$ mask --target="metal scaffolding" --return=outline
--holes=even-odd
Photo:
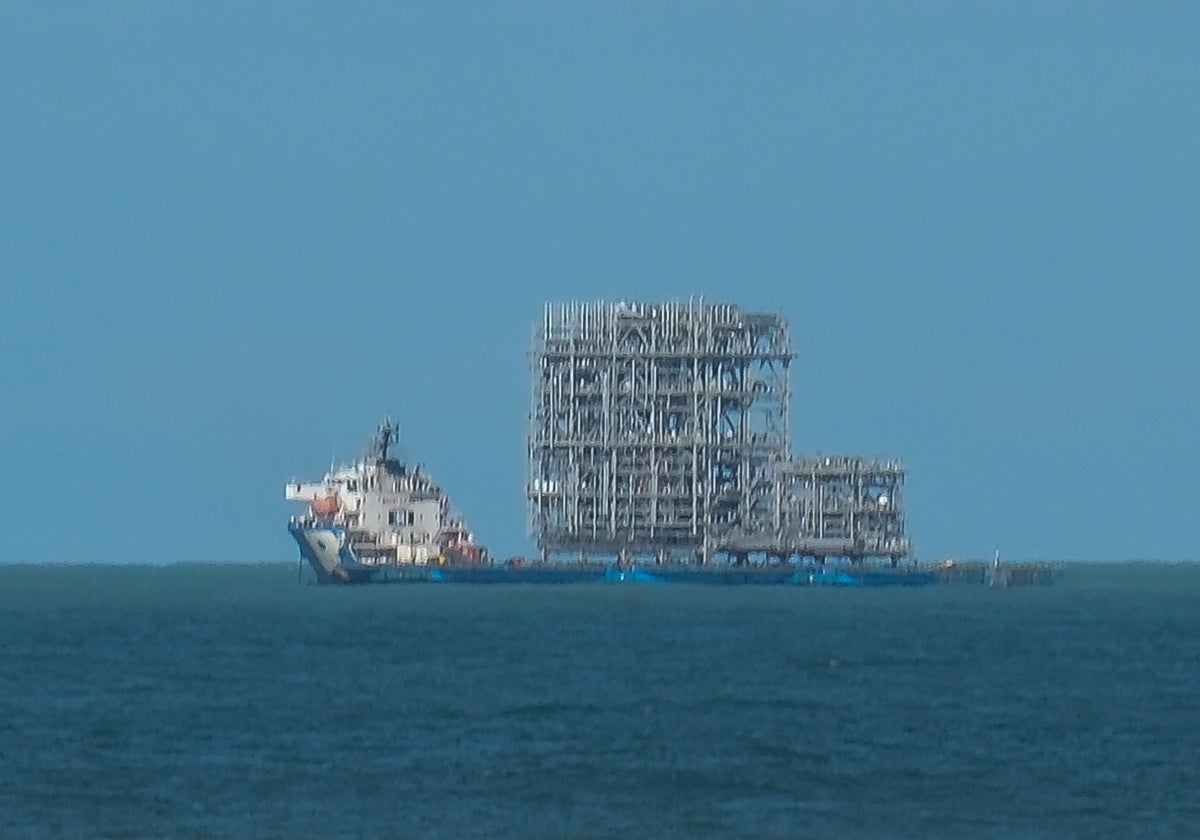
[[[898,493],[904,470],[897,464],[841,458],[793,461],[789,446],[789,365],[793,358],[786,321],[776,315],[745,312],[737,306],[690,301],[655,304],[620,302],[549,304],[533,335],[528,487],[531,532],[545,557],[558,553],[686,559],[703,564],[719,553],[741,561],[754,552],[774,556],[902,556],[907,553]]]
[[[902,492],[905,470],[898,460],[875,460],[852,456],[800,458],[783,463],[777,473],[776,497],[779,508],[778,528],[774,535],[785,553],[813,557],[887,557],[896,560],[909,554],[909,544],[905,534]]]

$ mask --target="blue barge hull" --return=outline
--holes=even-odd
[[[498,584],[564,584],[601,582],[606,579],[607,568],[603,566],[583,566],[558,568],[546,567],[464,566],[430,567],[426,579],[430,582],[443,583]]]
[[[596,563],[460,564],[377,564],[361,562],[349,546],[343,528],[333,525],[317,526],[295,523],[289,527],[300,549],[301,561],[307,560],[322,584],[349,585],[392,583],[505,584],[530,584],[537,585],[593,583],[628,584],[683,584],[717,586],[837,586],[841,587],[920,586],[949,582],[945,577],[927,569],[906,569],[800,566],[789,564],[759,565],[713,565]]]
[[[874,587],[891,586],[912,587],[932,585],[942,582],[934,573],[903,571],[877,571],[857,572],[808,570],[791,567],[761,568],[714,568],[643,566],[628,567],[592,565],[555,567],[451,566],[431,567],[423,574],[410,575],[407,580],[460,584],[566,584],[589,583],[632,584],[682,584],[714,586],[819,586]]]

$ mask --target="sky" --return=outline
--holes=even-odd
[[[908,464],[908,528],[919,556],[1084,559],[1200,559],[1195,540],[1200,417],[1200,6],[1189,3],[358,2],[52,3],[17,0],[0,5],[0,385],[1,562],[294,561],[283,486],[357,454],[386,413],[401,423],[404,454],[427,465],[496,556],[531,552],[523,498],[530,330],[546,301],[704,297],[785,316],[796,347],[791,424],[795,451],[900,456]]]

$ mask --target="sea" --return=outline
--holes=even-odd
[[[888,589],[582,584],[560,586],[404,584],[356,588],[318,587],[283,563],[257,565],[0,565],[0,836],[7,838],[490,838],[1200,837],[1200,564],[1064,564],[1055,585],[993,589],[970,585]]]

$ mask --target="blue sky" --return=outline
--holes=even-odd
[[[272,561],[292,558],[281,486],[291,477],[320,477],[332,454],[353,456],[385,412],[401,420],[406,453],[428,464],[496,554],[527,552],[523,491],[528,333],[545,300],[704,297],[785,314],[798,347],[792,425],[797,450],[897,455],[909,462],[909,527],[921,556],[1008,556],[1196,559],[1200,352],[1200,8],[1193,4],[895,3],[160,3],[60,4],[13,2],[0,9],[0,298],[6,318],[0,338],[0,469],[5,485],[3,561]]]

